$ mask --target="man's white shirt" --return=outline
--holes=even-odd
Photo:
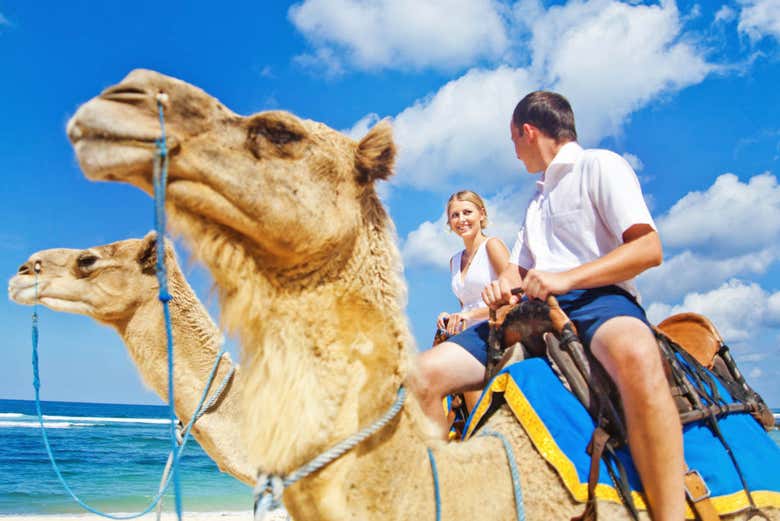
[[[646,204],[636,174],[624,158],[610,151],[595,149],[584,150],[575,142],[569,142],[559,150],[537,184],[537,190],[527,208],[524,222],[510,256],[510,261],[527,270],[534,269],[551,272],[565,271],[602,257],[622,244],[622,234],[634,224],[646,224],[656,228]],[[638,292],[632,279],[616,284],[638,298]]]

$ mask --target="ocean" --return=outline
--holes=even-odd
[[[156,494],[170,448],[168,406],[104,404],[44,401],[41,405],[47,433],[60,469],[72,490],[86,503],[102,511],[127,513],[143,510]],[[60,483],[49,461],[43,442],[33,400],[0,400],[0,515],[76,513],[84,512],[71,498]],[[249,511],[252,507],[252,488],[220,471],[192,437],[185,447],[180,463],[183,508],[187,511]],[[173,495],[167,493],[163,509],[171,512],[174,508]]]
[[[103,404],[46,401],[41,404],[48,436],[59,465],[71,488],[86,503],[101,510],[111,512],[136,512],[144,509],[156,494],[170,446],[167,406]],[[43,444],[33,400],[0,400],[0,515],[78,513],[83,511],[70,497],[59,482],[50,464]],[[183,508],[187,511],[248,511],[252,508],[251,488],[221,472],[192,438],[186,447],[180,463]],[[165,511],[173,510],[173,498],[169,493],[165,499]],[[769,434],[780,446],[780,432],[776,429]],[[776,418],[780,418],[780,410],[775,410]]]

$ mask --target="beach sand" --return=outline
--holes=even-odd
[[[12,515],[8,516],[0,514],[0,521],[97,521],[107,519],[90,513],[83,514],[21,515]],[[182,521],[253,521],[253,513],[250,511],[236,511],[234,512],[184,512],[182,516]],[[270,512],[265,521],[286,521],[289,519],[285,511],[282,509]],[[162,521],[176,521],[177,518],[174,512],[165,512],[162,516]],[[152,512],[138,519],[145,521],[149,521],[156,520],[156,513]]]

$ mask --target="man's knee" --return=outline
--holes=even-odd
[[[606,322],[596,333],[591,344],[592,351],[620,387],[629,386],[640,392],[644,391],[651,392],[657,389],[659,385],[665,381],[659,350],[654,336],[647,325],[636,319],[628,317],[617,317]]]

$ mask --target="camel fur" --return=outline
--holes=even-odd
[[[35,265],[39,266],[38,301],[53,310],[86,315],[117,330],[145,383],[164,400],[168,399],[167,341],[155,270],[157,256],[155,235],[152,231],[143,239],[130,239],[83,250],[59,248],[40,251],[31,255],[9,282],[9,297],[17,303],[31,305],[35,303]],[[187,282],[179,266],[172,246],[166,240],[166,265],[172,299],[169,303],[174,341],[174,390],[176,414],[185,425],[190,421],[224,339],[221,333]],[[191,433],[221,470],[251,485],[255,477],[238,434],[240,420],[239,395],[244,380],[237,364],[233,376],[215,405],[194,424]],[[209,393],[210,397],[234,365],[226,352],[221,361]]]
[[[324,125],[277,110],[241,117],[201,90],[182,81],[147,70],[135,70],[115,86],[80,107],[68,124],[68,133],[84,173],[89,179],[127,182],[151,194],[153,141],[159,134],[155,95],[166,93],[165,118],[171,149],[167,205],[170,222],[210,270],[221,295],[221,322],[240,337],[245,374],[243,435],[252,467],[284,476],[376,419],[390,406],[400,385],[409,377],[416,353],[404,313],[405,291],[393,225],[375,192],[375,183],[392,175],[395,150],[390,125],[381,121],[359,143]],[[284,503],[296,520],[435,519],[434,485],[426,448],[432,448],[438,466],[443,519],[509,520],[516,518],[512,484],[502,443],[494,437],[477,437],[464,443],[439,442],[411,396],[396,419],[346,455],[284,491]],[[582,511],[505,406],[490,418],[486,427],[503,433],[511,440],[519,466],[527,520],[568,519]],[[623,506],[601,501],[598,508],[603,519],[628,519]]]

